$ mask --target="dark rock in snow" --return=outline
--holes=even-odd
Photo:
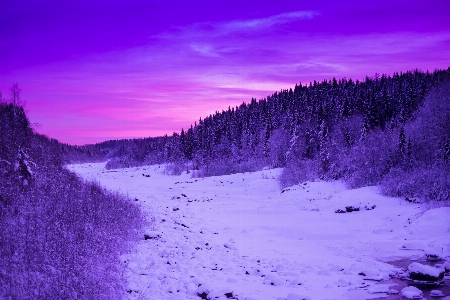
[[[405,199],[406,201],[411,203],[416,204],[420,203],[420,201],[414,198],[410,198],[406,197]]]
[[[360,209],[359,207],[347,206],[346,208],[346,212],[348,212],[359,211]]]
[[[443,264],[443,265],[445,272],[446,273],[450,273],[450,261],[448,261]]]
[[[161,236],[162,235],[158,232],[152,231],[148,231],[144,233],[144,238],[145,240],[152,239],[159,239]]]
[[[344,213],[349,212],[358,211],[361,209],[358,207],[350,206],[346,206],[345,209],[346,210],[338,209],[334,212],[337,213]]]
[[[433,297],[443,297],[445,296],[442,291],[438,290],[434,290],[430,291],[430,296]]]
[[[426,259],[429,261],[437,261],[441,259],[439,256],[440,255],[434,254],[424,254],[426,255]]]
[[[408,274],[407,279],[411,284],[415,285],[436,286],[443,284],[444,274],[444,270],[436,268],[432,266],[423,265],[416,262],[409,265],[408,270]]]

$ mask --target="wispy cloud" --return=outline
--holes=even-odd
[[[174,30],[155,35],[154,38],[159,38],[171,40],[189,39],[193,39],[201,37],[218,37],[236,33],[262,30],[266,30],[280,25],[287,24],[303,20],[310,20],[321,13],[315,11],[295,11],[269,16],[264,18],[240,19],[222,22],[201,22],[182,27],[171,28]]]
[[[314,11],[296,11],[275,15],[269,17],[256,19],[242,20],[237,20],[229,22],[220,23],[218,27],[229,31],[246,30],[256,30],[265,29],[277,25],[285,24],[301,20],[311,19],[320,13]]]
[[[222,22],[200,22],[181,27],[176,27],[152,37],[158,40],[167,43],[171,46],[179,44],[184,44],[192,52],[198,54],[203,57],[216,58],[224,57],[222,55],[234,55],[239,51],[244,50],[240,41],[246,40],[244,44],[252,43],[241,34],[245,33],[252,34],[266,30],[274,29],[278,26],[304,20],[309,20],[320,14],[316,11],[312,11],[307,10],[303,11],[296,11],[273,15],[263,18],[238,19]]]
[[[192,43],[194,44],[190,44],[190,48],[196,52],[197,52],[205,56],[213,57],[217,57],[220,56],[216,53],[211,45],[206,44]]]

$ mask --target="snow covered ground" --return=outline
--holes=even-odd
[[[307,182],[281,190],[277,182],[281,169],[266,170],[257,172],[206,178],[191,178],[190,174],[175,176],[164,176],[162,165],[106,171],[104,162],[67,166],[85,179],[98,181],[106,188],[123,192],[139,203],[151,222],[132,252],[122,257],[126,270],[129,299],[200,299],[198,295],[208,295],[208,299],[225,299],[232,296],[237,299],[365,299],[381,297],[390,289],[390,285],[378,281],[387,278],[396,269],[385,262],[407,257],[422,257],[428,248],[444,257],[450,257],[450,208],[437,208],[426,212],[422,204],[407,203],[404,199],[381,196],[376,186],[350,190],[341,182]],[[347,206],[360,207],[359,212],[335,213],[337,209],[346,210]]]

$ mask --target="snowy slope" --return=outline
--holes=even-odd
[[[400,199],[381,196],[375,186],[348,191],[342,182],[308,182],[282,190],[278,186],[277,179],[280,169],[216,177],[194,179],[188,174],[177,176],[163,176],[163,167],[157,166],[112,170],[104,170],[104,163],[95,164],[91,163],[67,167],[84,178],[98,181],[107,188],[123,192],[136,201],[149,216],[149,225],[133,252],[123,256],[123,263],[127,265],[128,299],[201,299],[196,295],[202,293],[227,299],[225,294],[241,299],[366,299],[378,297],[389,289],[389,285],[379,284],[376,280],[387,279],[394,269],[391,265],[381,262],[403,257],[422,256],[426,248],[438,249],[444,257],[450,255],[449,208],[434,209],[425,213],[420,204],[412,204]],[[346,206],[361,207],[360,211],[348,213],[334,213],[338,209],[345,210]],[[423,228],[437,228],[431,233]]]

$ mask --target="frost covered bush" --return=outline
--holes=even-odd
[[[419,198],[428,201],[437,201],[449,205],[450,203],[450,174],[441,168],[436,167],[432,169],[420,168],[422,169],[414,169],[406,172],[399,169],[392,170],[390,174],[386,175],[381,182],[382,192],[387,195],[397,197]]]
[[[231,164],[220,161],[214,164],[207,164],[203,165],[200,169],[194,172],[193,177],[199,178],[213,176],[218,176],[226,174],[232,174],[234,169],[235,169],[233,165]]]
[[[1,245],[0,250],[0,298],[5,299],[115,299],[119,298],[123,290],[119,262],[119,255],[127,250],[127,242],[135,236],[135,230],[140,227],[141,218],[139,209],[121,195],[109,193],[95,183],[85,183],[64,169],[60,174],[41,176],[33,187],[23,192],[18,192],[13,188],[8,189],[0,188],[1,202],[0,208],[2,212],[0,220],[2,230],[0,234]]]
[[[124,156],[120,157],[116,157],[111,159],[106,163],[105,168],[108,170],[113,169],[124,168],[128,168],[137,166],[142,165],[137,162],[133,160],[128,157]]]
[[[411,138],[412,142],[412,154],[415,160],[426,166],[441,165],[445,165],[449,166],[450,160],[450,81],[440,85],[430,91],[426,98],[423,106],[417,114],[415,120],[408,125],[406,129],[407,133]]]
[[[167,163],[164,169],[164,174],[169,175],[173,175],[173,176],[182,174],[182,172],[187,171],[187,167],[186,164],[182,163]]]
[[[346,180],[349,186],[353,188],[379,184],[384,176],[389,173],[390,169],[395,163],[395,156],[396,142],[393,133],[392,135],[381,131],[382,130],[376,130],[368,135],[356,145],[352,149],[349,154],[349,171]]]
[[[108,192],[95,183],[86,183],[62,167],[60,145],[54,140],[33,133],[22,107],[0,104],[0,274],[0,299],[120,299],[123,295],[123,283],[119,255],[127,250],[128,242],[137,237],[136,233],[143,221],[139,208],[123,196]]]
[[[317,171],[318,167],[318,163],[314,160],[300,160],[295,162],[288,164],[283,170],[279,178],[280,184],[283,187],[291,186],[308,180],[314,180],[318,178],[318,173]]]
[[[246,161],[239,163],[235,163],[224,160],[220,160],[218,159],[211,163],[205,164],[200,167],[195,173],[194,171],[193,177],[202,177],[217,176],[233,174],[237,173],[254,172],[260,170],[264,167],[263,162],[255,161]]]
[[[417,114],[415,119],[405,127],[405,137],[411,142],[408,151],[410,158],[407,164],[402,164],[398,167],[392,170],[382,181],[382,189],[387,195],[409,197],[416,197],[428,201],[437,201],[444,205],[450,205],[450,87],[450,83],[447,82],[431,90],[425,99],[424,105]]]

